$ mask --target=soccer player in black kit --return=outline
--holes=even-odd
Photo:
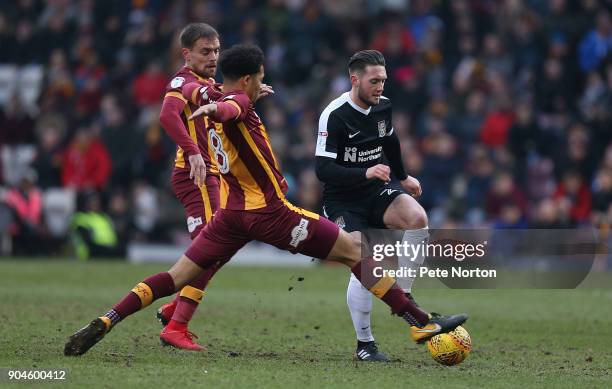
[[[361,238],[361,231],[370,228],[404,230],[403,240],[411,245],[426,242],[428,236],[426,212],[414,198],[422,194],[418,180],[406,174],[402,160],[399,140],[392,125],[392,102],[382,95],[386,79],[385,60],[382,54],[375,50],[365,50],[356,53],[351,57],[348,64],[351,88],[329,104],[320,116],[316,152],[316,174],[324,184],[323,204],[325,216],[353,235]],[[356,359],[363,361],[389,361],[378,349],[370,328],[370,315],[372,304],[372,294],[352,275],[347,290],[347,302],[357,337]],[[413,278],[397,278],[398,285],[411,300]],[[398,257],[398,266],[418,268],[424,259],[421,255],[411,262]],[[390,186],[391,174],[399,181],[401,188]],[[385,156],[390,166],[385,165]]]

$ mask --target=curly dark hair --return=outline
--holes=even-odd
[[[257,45],[245,45],[241,44],[239,45],[235,45],[228,49],[223,51],[219,59],[219,66],[224,79],[236,80],[244,76],[258,73],[261,67],[264,63],[264,53]]]

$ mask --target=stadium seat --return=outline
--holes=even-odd
[[[6,64],[4,65],[0,65],[0,105],[3,106],[13,97],[17,83],[17,66],[10,64]]]
[[[5,184],[10,185],[14,185],[18,183],[25,173],[30,167],[36,153],[36,149],[34,145],[19,145],[13,146],[3,145],[0,150],[1,165],[3,170],[2,174]]]
[[[21,102],[28,110],[37,108],[37,101],[41,92],[41,90],[44,73],[42,65],[28,65],[20,68],[18,77],[20,88],[20,96]]]
[[[43,194],[43,216],[50,233],[53,237],[62,237],[66,236],[71,218],[76,208],[76,194],[74,190],[63,188],[49,188]]]
[[[9,207],[5,205],[2,201],[6,193],[6,189],[0,185],[0,255],[6,255],[10,254],[11,250],[11,237],[9,232],[9,228],[13,221],[13,217],[12,212]]]

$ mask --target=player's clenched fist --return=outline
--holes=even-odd
[[[191,168],[190,173],[190,179],[194,179],[196,185],[201,186],[199,185],[204,185],[206,176],[206,165],[201,155],[202,154],[194,154],[189,156],[189,163]]]
[[[390,167],[383,164],[378,164],[374,166],[367,169],[366,174],[366,179],[372,179],[374,178],[379,179],[385,182],[390,182]]]
[[[407,178],[401,181],[400,182],[401,185],[403,189],[407,192],[411,194],[415,197],[419,197],[422,193],[422,189],[419,181],[415,178],[411,176],[408,176]]]
[[[217,105],[214,103],[210,104],[207,104],[200,107],[194,112],[192,114],[188,119],[191,120],[202,115],[207,115],[205,116],[211,115],[217,112]]]

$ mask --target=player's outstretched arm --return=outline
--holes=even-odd
[[[222,95],[223,84],[204,84],[200,82],[192,82],[185,85],[182,89],[183,97],[195,105],[202,106],[217,101]],[[257,100],[274,94],[275,92],[272,86],[265,84],[261,84],[261,90],[257,97]]]
[[[212,117],[214,121],[222,123],[237,119],[240,115],[241,112],[237,104],[232,101],[230,102],[223,101],[204,105],[198,108],[189,118],[190,121],[197,117],[204,115]]]
[[[194,105],[201,106],[217,101],[222,95],[221,84],[204,83],[199,81],[194,81],[183,86],[182,90],[182,94],[185,99]]]
[[[210,103],[212,104],[207,104],[199,107],[196,111],[194,111],[188,119],[189,120],[193,120],[198,117],[203,115],[207,116],[211,116],[217,112],[217,104],[215,103]]]

